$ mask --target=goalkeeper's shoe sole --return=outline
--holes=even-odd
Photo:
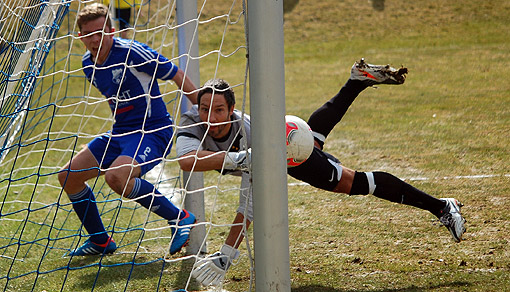
[[[442,210],[442,214],[439,219],[442,224],[449,230],[455,242],[460,242],[464,233],[466,230],[465,226],[466,220],[461,216],[460,210],[463,205],[455,199],[451,198],[443,198],[439,200],[446,202],[446,207]]]
[[[90,238],[86,240],[84,244],[78,248],[68,254],[68,256],[89,256],[94,255],[111,254],[115,252],[117,248],[116,244],[110,236],[108,240],[105,244],[98,244],[91,242]]]
[[[365,62],[364,57],[360,61],[355,62],[351,69],[351,74],[350,79],[363,81],[367,86],[371,86],[379,84],[391,84],[396,85],[405,83],[406,75],[408,73],[408,69],[404,67],[397,69],[394,68],[389,65],[375,65],[369,64]]]
[[[170,254],[172,255],[181,251],[181,249],[187,245],[189,241],[190,231],[195,226],[192,226],[196,221],[194,214],[183,209],[182,212],[184,215],[184,217],[177,221],[177,219],[169,221],[169,224],[174,227],[171,227],[173,235],[172,241],[170,247]]]

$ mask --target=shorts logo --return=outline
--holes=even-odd
[[[341,178],[342,171],[342,167],[339,164],[328,158],[328,161],[335,167],[337,174],[337,181],[339,182]],[[332,171],[332,176],[329,182],[333,182],[335,175],[335,170]]]
[[[139,158],[140,156],[140,159],[144,162],[146,161],[147,157],[150,153],[151,152],[151,148],[150,147],[146,147],[143,153],[143,154],[138,155]]]

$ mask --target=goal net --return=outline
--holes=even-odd
[[[77,11],[96,0],[5,0],[0,2],[0,99],[0,289],[8,291],[170,291],[179,289],[198,290],[202,288],[189,276],[194,263],[201,254],[182,253],[174,255],[169,254],[171,231],[166,221],[136,203],[113,192],[101,176],[88,182],[94,193],[101,217],[108,233],[113,235],[118,247],[116,252],[111,256],[71,257],[65,255],[85,241],[88,235],[84,230],[57,178],[58,171],[92,139],[111,129],[114,119],[111,114],[107,99],[84,77],[81,59],[86,50],[80,39],[76,22]],[[199,57],[201,83],[212,78],[227,79],[236,92],[238,109],[244,110],[246,85],[246,50],[244,2],[234,0],[198,0],[197,18],[179,24],[176,16],[177,0],[119,0],[130,4],[131,19],[128,27],[119,32],[119,18],[112,0],[109,6],[114,15],[115,36],[145,43],[178,65],[182,57],[195,58],[186,52],[179,52],[178,29],[188,25],[196,25],[200,48]],[[217,172],[204,174],[204,189],[198,190],[205,193],[205,222],[199,222],[205,226],[207,245],[212,253],[220,248],[230,227],[237,204],[240,179],[220,176]],[[144,177],[181,208],[186,196],[190,195],[182,181],[176,155],[173,151]],[[182,93],[174,83],[159,80],[159,86],[176,130],[184,103]],[[243,255],[238,266],[230,269],[240,269],[249,291],[252,271],[248,249],[242,246]],[[188,67],[180,67],[185,73]]]

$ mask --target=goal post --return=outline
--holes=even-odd
[[[250,99],[250,107],[252,131],[252,176],[253,184],[254,222],[255,278],[256,291],[290,291],[290,265],[288,219],[287,174],[286,164],[285,135],[284,45],[283,30],[283,2],[267,0],[248,0],[248,39]]]
[[[2,20],[0,27],[0,34],[2,46],[0,50],[0,91],[1,95],[0,100],[0,163],[12,148],[11,146],[16,139],[26,114],[31,95],[34,90],[37,76],[38,76],[48,54],[54,43],[53,39],[58,32],[62,19],[67,12],[69,4],[63,4],[61,0],[50,0],[46,1],[26,0],[16,4],[25,8],[22,16],[23,22],[11,16],[16,14],[13,9],[15,5],[9,1],[0,3],[0,16]]]
[[[176,0],[176,15],[178,27],[178,37],[179,65],[195,85],[200,86],[199,57],[198,23],[197,14],[197,1],[181,0]],[[185,208],[194,214],[199,222],[205,221],[204,192],[199,190],[204,189],[203,173],[199,172],[190,173],[192,172],[183,171],[182,180],[184,187],[189,193],[185,198]],[[207,253],[205,240],[206,234],[206,229],[205,225],[198,225],[190,232],[190,242],[186,250],[187,254]],[[191,107],[191,103],[185,98],[181,98],[181,114],[187,111]]]

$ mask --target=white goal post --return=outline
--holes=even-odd
[[[179,60],[179,67],[183,69],[188,77],[190,77],[194,84],[201,84],[200,80],[199,55],[198,22],[197,15],[197,1],[176,0],[176,15],[178,26],[178,42],[180,59]],[[184,171],[182,177],[183,184],[187,191],[194,195],[185,197],[185,207],[194,214],[199,222],[205,221],[204,194],[201,190],[204,186],[203,179],[203,174],[199,172],[192,173]],[[207,253],[207,247],[205,242],[206,233],[206,229],[204,225],[199,225],[194,228],[190,236],[190,243],[186,250],[188,254]],[[191,103],[186,99],[181,99],[181,114],[190,109]]]
[[[288,215],[287,178],[285,140],[285,99],[283,16],[283,1],[259,0],[248,0],[248,43],[250,78],[250,102],[252,133],[252,169],[254,212],[254,219],[255,275],[256,291],[290,291],[290,273]]]

